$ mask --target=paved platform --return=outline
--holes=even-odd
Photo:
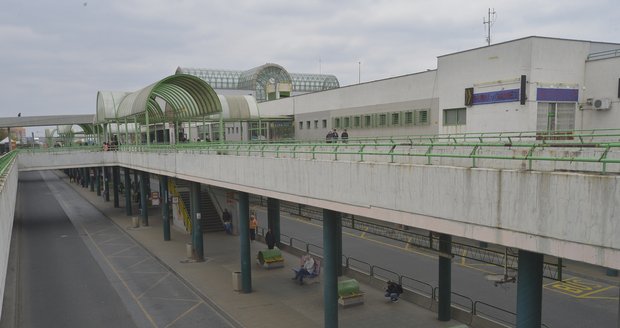
[[[256,265],[252,265],[252,293],[245,294],[233,291],[232,280],[233,272],[240,271],[240,245],[238,236],[231,236],[224,233],[205,233],[204,238],[205,262],[193,263],[187,261],[186,252],[186,245],[190,240],[190,236],[182,231],[171,229],[171,241],[164,241],[160,208],[149,209],[149,227],[132,228],[132,218],[125,215],[124,198],[120,197],[121,208],[114,208],[112,201],[106,202],[94,193],[71,182],[73,187],[103,213],[131,236],[163,264],[175,272],[179,278],[191,286],[208,303],[217,309],[239,327],[306,327],[311,328],[322,327],[324,323],[323,300],[323,285],[319,283],[300,285],[291,280],[293,273],[291,269],[299,264],[299,258],[283,251],[286,267],[270,270],[262,269]],[[441,322],[437,320],[437,314],[403,300],[397,303],[386,302],[382,291],[360,282],[360,289],[366,293],[365,304],[344,309],[339,307],[339,326],[360,328],[369,327],[452,327],[462,325],[456,321]],[[254,257],[259,250],[267,249],[263,243],[256,241],[251,244],[251,253]],[[138,213],[134,204],[133,214]]]

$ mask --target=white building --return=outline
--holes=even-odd
[[[349,130],[350,137],[452,133],[512,131],[551,131],[614,128],[620,127],[620,44],[548,38],[532,36],[507,42],[445,55],[438,57],[437,69],[424,72],[259,103],[260,116],[294,115],[295,138],[308,139],[323,138],[332,128]]]

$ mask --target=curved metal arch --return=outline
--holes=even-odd
[[[267,85],[272,83],[275,84],[290,84],[292,87],[292,79],[290,74],[282,66],[271,63],[266,64],[243,72],[239,78],[238,87],[239,89],[254,90],[256,99],[259,102],[267,100],[266,89]]]
[[[97,109],[96,114],[94,119],[94,123],[104,123],[116,119],[118,108],[121,102],[131,92],[105,91],[97,91]]]
[[[199,78],[191,75],[183,74],[177,74],[165,78],[142,89],[127,95],[120,104],[117,113],[117,118],[122,118],[132,116],[138,116],[142,117],[148,113],[149,119],[154,121],[166,119],[165,113],[161,108],[155,99],[160,98],[170,105],[175,113],[175,117],[179,119],[184,119],[194,117],[199,117],[221,112],[221,104],[214,90],[206,82]]]

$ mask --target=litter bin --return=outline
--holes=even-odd
[[[193,258],[193,247],[191,243],[186,243],[186,254],[187,258]]]
[[[242,287],[241,276],[241,272],[237,271],[232,273],[232,278],[233,290],[236,291],[241,291]]]
[[[132,217],[132,227],[134,228],[138,228],[140,226],[140,222],[139,217]]]

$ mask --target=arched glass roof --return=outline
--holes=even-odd
[[[266,87],[269,84],[292,84],[291,76],[288,73],[284,68],[276,64],[266,64],[246,71],[241,74],[238,85],[239,89],[250,90],[255,90],[255,96],[257,101],[259,102],[267,100]]]
[[[124,118],[133,117],[139,118],[141,122],[145,120],[147,114],[150,122],[160,122],[172,118],[181,120],[197,117],[207,116],[221,111],[221,104],[214,90],[203,80],[195,76],[184,74],[176,74],[163,79],[142,89],[132,93],[114,92],[99,92],[97,102],[97,123]],[[162,107],[163,103],[171,111],[167,113]]]
[[[264,95],[264,84],[254,83],[257,81],[263,81],[264,77],[269,82],[269,78],[273,77],[275,82],[284,83],[292,83],[293,87],[293,92],[313,92],[331,89],[340,87],[338,80],[334,75],[324,74],[288,73],[282,66],[275,64],[267,64],[245,71],[190,68],[185,68],[177,67],[176,74],[187,74],[199,77],[208,83],[215,89],[251,90],[255,92],[257,101],[261,102],[267,99]],[[282,80],[278,80],[281,76]]]
[[[293,90],[303,90],[309,92],[313,92],[320,91],[337,88],[339,87],[339,83],[337,79],[334,75],[320,74],[310,74],[290,73],[293,83]]]

